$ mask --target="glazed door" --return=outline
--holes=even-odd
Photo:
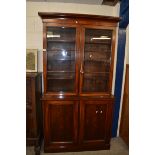
[[[84,37],[81,41],[82,45],[82,47],[81,52],[82,50],[81,58],[80,79],[80,93],[83,95],[90,94],[94,95],[99,94],[107,94],[111,93],[112,77],[113,69],[113,65],[114,45],[114,39],[115,29],[103,29],[101,26],[93,28],[92,27],[84,28],[83,27],[82,33]]]
[[[51,150],[56,151],[57,149],[61,150],[66,149],[70,149],[70,147],[74,147],[77,143],[77,139],[78,121],[78,102],[76,101],[45,101],[44,104],[44,120],[45,146],[45,151]]]
[[[44,75],[45,87],[45,91],[46,93],[59,94],[69,94],[74,95],[72,94],[77,94],[78,90],[77,82],[78,78],[78,71],[77,73],[78,67],[77,63],[78,39],[78,29],[74,26],[70,27],[67,25],[53,25],[51,22],[50,24],[45,26],[45,28],[44,32],[46,32],[46,34],[44,34],[45,43],[44,44],[46,51],[44,62],[45,66],[44,67],[45,72],[43,72],[47,75]]]

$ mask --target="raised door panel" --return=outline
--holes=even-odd
[[[44,102],[45,109],[44,113],[45,131],[45,151],[52,150],[53,148],[53,152],[56,149],[60,148],[60,150],[71,146],[77,143],[77,139],[78,121],[78,103],[75,101],[48,101]]]
[[[110,101],[99,101],[93,100],[95,101],[81,101],[80,104],[80,143],[85,147],[93,146],[96,147],[96,146],[104,148],[105,146],[105,145],[109,144],[111,131],[111,127],[112,103],[114,102]]]
[[[106,112],[107,108],[106,105],[102,106],[98,104],[97,105],[91,104],[86,104],[85,107],[85,112],[84,123],[85,121],[84,128],[84,139],[85,141],[94,140],[101,140],[99,139],[103,140],[105,136],[105,124]]]

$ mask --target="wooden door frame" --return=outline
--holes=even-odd
[[[73,95],[77,96],[78,95],[79,85],[78,87],[79,75],[79,57],[80,49],[79,51],[80,45],[80,40],[79,38],[80,34],[80,30],[79,25],[75,24],[63,23],[49,23],[43,22],[43,71],[44,87],[44,93],[46,93],[48,95],[60,95],[58,96],[67,95]],[[76,32],[75,41],[76,39],[75,44],[75,91],[73,92],[47,92],[47,37],[46,39],[47,31],[47,27],[51,27],[49,26],[53,27],[52,26],[60,27],[75,28]]]
[[[76,100],[74,101],[70,100],[66,101],[68,100],[63,101],[65,100],[54,100],[50,101],[43,101],[44,111],[44,133],[47,133],[44,135],[45,139],[44,137],[45,150],[47,150],[47,153],[51,148],[54,149],[58,149],[60,144],[63,146],[63,150],[64,149],[68,147],[71,147],[76,144],[78,143],[78,101]],[[74,115],[73,122],[73,131],[74,135],[73,140],[72,142],[54,142],[53,145],[50,141],[49,121],[48,123],[49,119],[49,106],[51,105],[73,105],[73,117]]]
[[[97,143],[99,144],[106,143],[104,144],[109,144],[111,136],[112,130],[112,120],[113,114],[112,116],[113,111],[113,107],[114,99],[112,98],[109,100],[110,99],[106,100],[93,100],[87,99],[89,100],[80,100],[79,109],[80,109],[79,122],[79,144],[82,145],[84,144],[84,127],[85,119],[84,121],[85,113],[85,106],[87,103],[90,104],[95,104],[93,105],[100,104],[106,104],[107,106],[106,117],[105,124],[106,128],[105,133],[105,139],[103,140],[94,140],[90,141],[93,144]],[[89,141],[87,142],[89,145]],[[93,101],[95,102],[92,102]]]
[[[85,93],[84,91],[84,93],[82,92],[83,82],[83,78],[84,74],[78,73],[80,74],[79,78],[80,77],[79,81],[80,81],[79,91],[79,95],[82,96],[88,96],[92,95],[90,96],[103,95],[111,95],[112,91],[113,76],[114,62],[115,51],[116,37],[116,27],[112,27],[104,26],[104,27],[100,25],[81,25],[81,35],[82,37],[80,39],[81,46],[80,53],[80,66],[82,63],[82,69],[84,66],[84,53],[85,37],[85,29],[89,28],[96,29],[108,30],[112,30],[112,35],[111,52],[111,62],[110,69],[109,84],[108,83],[109,87],[109,91],[104,93],[105,92],[89,92]]]

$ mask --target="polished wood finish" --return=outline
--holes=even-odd
[[[80,138],[80,142],[81,146],[86,147],[86,148],[91,146],[91,147],[95,149],[97,145],[101,150],[105,145],[107,148],[110,147],[109,142],[110,144],[111,130],[111,123],[108,123],[112,121],[113,105],[113,98],[107,98],[109,99],[104,99],[100,101],[94,100],[81,100],[80,105],[80,134],[79,132]]]
[[[111,17],[92,15],[73,14],[65,13],[66,14],[58,13],[47,13],[38,12],[39,16],[41,16],[43,23],[43,48],[46,49],[43,60],[44,90],[44,94],[42,98],[44,122],[44,152],[54,152],[77,151],[91,150],[108,149],[110,148],[110,142],[112,121],[114,98],[111,94],[112,88],[113,72],[116,32],[117,23],[120,19],[116,17]],[[101,37],[101,35],[108,39],[97,40],[91,38],[95,37]],[[50,83],[48,81],[50,78],[52,82],[50,86],[50,91],[48,88]],[[71,30],[75,30],[76,34],[74,36]],[[72,62],[75,57],[75,67]],[[47,66],[50,61],[51,66]],[[74,84],[74,89],[70,86]],[[64,61],[62,64],[59,60]],[[93,53],[93,59],[91,58]],[[75,47],[73,46],[75,42]]]
[[[47,51],[43,51],[43,71],[44,85],[44,93],[46,93],[47,87],[47,80],[44,80],[48,78],[46,78],[47,70]],[[47,49],[47,42],[46,38],[47,34],[46,29],[46,24],[43,24],[43,49]]]
[[[73,19],[77,18],[80,19],[78,18],[94,19],[92,20],[97,19],[106,21],[110,21],[117,22],[121,19],[118,17],[106,16],[96,15],[82,14],[66,13],[62,13],[46,12],[38,12],[38,15],[44,19],[59,18],[73,18]]]
[[[35,146],[35,149],[36,155],[40,154],[40,149],[43,136],[42,117],[42,110],[40,98],[41,98],[42,90],[42,82],[41,73],[27,73],[26,76],[26,145],[29,146]]]
[[[120,127],[120,136],[125,142],[129,147],[129,66],[127,63],[126,68],[125,82],[124,89],[123,101],[122,108],[121,120]]]
[[[107,97],[108,96],[97,97],[91,96],[93,97],[83,97],[67,96],[66,98],[62,98],[54,96],[53,97],[44,95],[42,99],[44,112],[44,152],[65,152],[74,151],[95,150],[110,149],[110,144],[112,121],[114,98],[113,96]]]
[[[58,100],[50,101],[52,100],[48,101],[43,101],[44,111],[44,121],[45,119],[44,125],[45,141],[44,148],[45,152],[50,152],[51,149],[53,153],[54,152],[57,152],[58,147],[59,149],[59,151],[65,151],[63,150],[68,149],[71,147],[75,147],[78,141],[78,102],[69,100],[70,101],[62,101]]]
[[[118,2],[120,0],[103,0],[102,4],[105,5],[115,6]]]

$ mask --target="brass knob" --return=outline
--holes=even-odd
[[[84,72],[80,70],[80,73],[83,74],[84,74]]]
[[[84,74],[83,67],[82,63],[81,62],[80,73],[83,74]]]

